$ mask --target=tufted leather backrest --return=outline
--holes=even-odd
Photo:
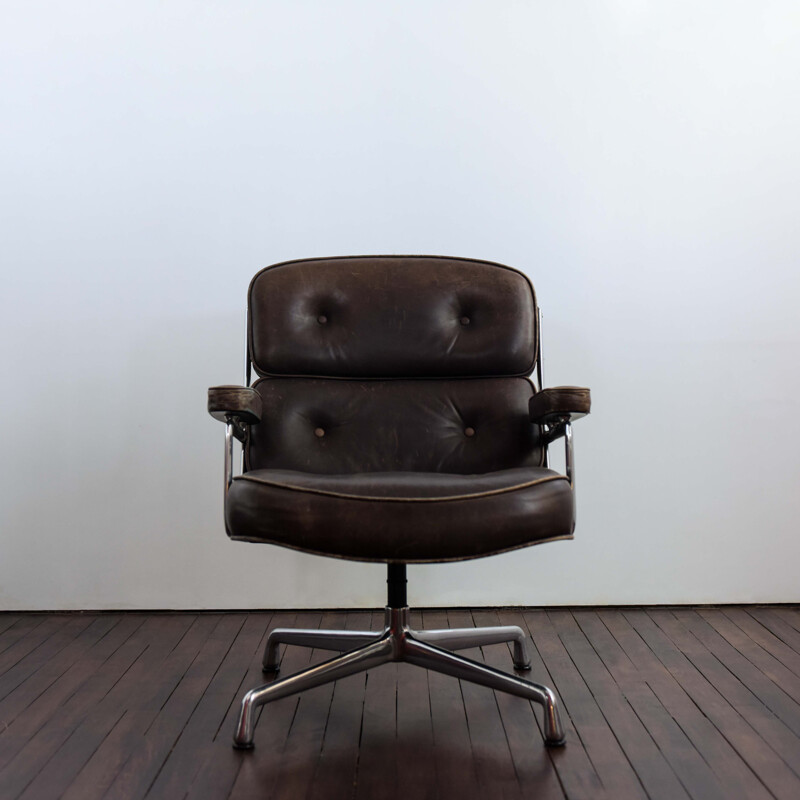
[[[255,387],[262,399],[262,422],[251,427],[246,456],[246,469],[276,468],[325,474],[400,471],[417,471],[473,474],[541,463],[542,455],[538,442],[539,428],[529,422],[528,404],[534,389],[527,378],[415,380],[335,380],[320,378],[275,378],[257,380]]]
[[[536,304],[532,286],[523,274],[502,265],[466,259],[422,256],[367,256],[291,261],[266,268],[257,274],[250,285],[248,343],[251,360],[261,379],[254,384],[262,400],[262,421],[251,428],[246,454],[246,469],[275,468],[327,474],[381,471],[425,471],[469,474],[542,463],[538,426],[530,425],[528,404],[534,389],[526,377],[534,367],[537,349]]]
[[[292,261],[271,266],[258,273],[250,284],[248,345],[253,366],[259,375],[363,378],[521,376],[531,373],[537,352],[536,302],[532,285],[522,273],[499,264],[467,259],[424,256],[361,256]]]

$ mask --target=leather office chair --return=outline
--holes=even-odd
[[[265,672],[278,672],[280,643],[342,652],[324,663],[252,690],[244,696],[234,739],[237,748],[253,747],[254,709],[268,702],[391,661],[403,661],[536,701],[544,707],[545,744],[562,745],[565,737],[552,690],[455,654],[454,650],[512,641],[514,669],[529,669],[525,637],[518,626],[417,632],[408,626],[405,564],[469,560],[548,541],[572,538],[575,519],[571,421],[590,412],[589,390],[575,387],[543,389],[538,309],[532,285],[522,273],[498,264],[470,259],[414,256],[364,256],[291,261],[270,266],[254,276],[248,292],[246,386],[209,388],[208,412],[226,423],[225,525],[233,540],[274,544],[332,557],[388,564],[388,594],[384,631],[273,630],[268,637],[263,664]],[[547,445],[562,436],[566,444],[566,476],[547,468]],[[242,475],[233,475],[233,439],[243,442]],[[250,386],[251,368],[259,378]]]

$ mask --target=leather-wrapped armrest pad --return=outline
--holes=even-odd
[[[255,424],[260,421],[262,412],[262,404],[260,396],[253,388],[229,385],[208,388],[208,411],[213,418],[224,422],[229,415],[235,417],[245,424]]]
[[[536,393],[529,401],[530,420],[535,423],[545,424],[563,417],[568,417],[573,420],[584,416],[590,412],[591,404],[590,389],[581,387],[566,386],[548,388]]]

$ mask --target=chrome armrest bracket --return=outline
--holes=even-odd
[[[246,442],[248,433],[248,428],[238,419],[229,416],[226,418],[225,441],[225,447],[224,470],[225,474],[224,497],[227,498],[227,492],[233,480],[233,461],[234,439],[238,440],[242,445],[242,469],[244,469],[244,446]]]
[[[232,429],[232,435],[237,439],[244,444],[247,440],[248,430],[247,426],[239,418],[234,415],[226,415],[226,425]]]
[[[572,487],[574,488],[574,458],[572,424],[569,416],[565,416],[547,425],[542,425],[544,445],[546,454],[547,454],[547,449],[552,442],[563,436],[565,443],[565,467],[566,475]]]
[[[566,475],[574,492],[575,484],[574,455],[573,446],[573,435],[571,422],[567,421],[564,425],[565,453],[565,467]]]
[[[551,443],[562,436],[564,437],[565,453],[565,473],[572,489],[573,515],[573,531],[575,523],[576,512],[575,487],[575,469],[572,426],[570,417],[566,416],[550,424],[541,426],[544,448],[544,465],[549,466],[548,448]]]
[[[233,479],[233,453],[234,425],[229,422],[226,424],[225,439],[225,449],[224,468],[225,474],[224,497],[227,498],[227,493]]]
[[[572,528],[575,529],[577,508],[576,501],[575,476],[572,427],[571,422],[567,421],[564,425],[565,451],[565,469],[566,475],[572,489],[573,524]]]

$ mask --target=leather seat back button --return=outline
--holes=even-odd
[[[321,438],[325,436],[325,430],[322,428],[319,427],[315,428],[314,433],[317,438]]]
[[[468,427],[464,429],[464,434],[468,437],[472,437],[475,435],[475,431],[473,427]]]
[[[328,320],[327,316],[325,315],[319,315],[317,318],[318,323],[322,325],[326,324]]]
[[[470,324],[471,320],[468,316],[463,316],[460,318],[460,322],[462,326],[466,326]]]

